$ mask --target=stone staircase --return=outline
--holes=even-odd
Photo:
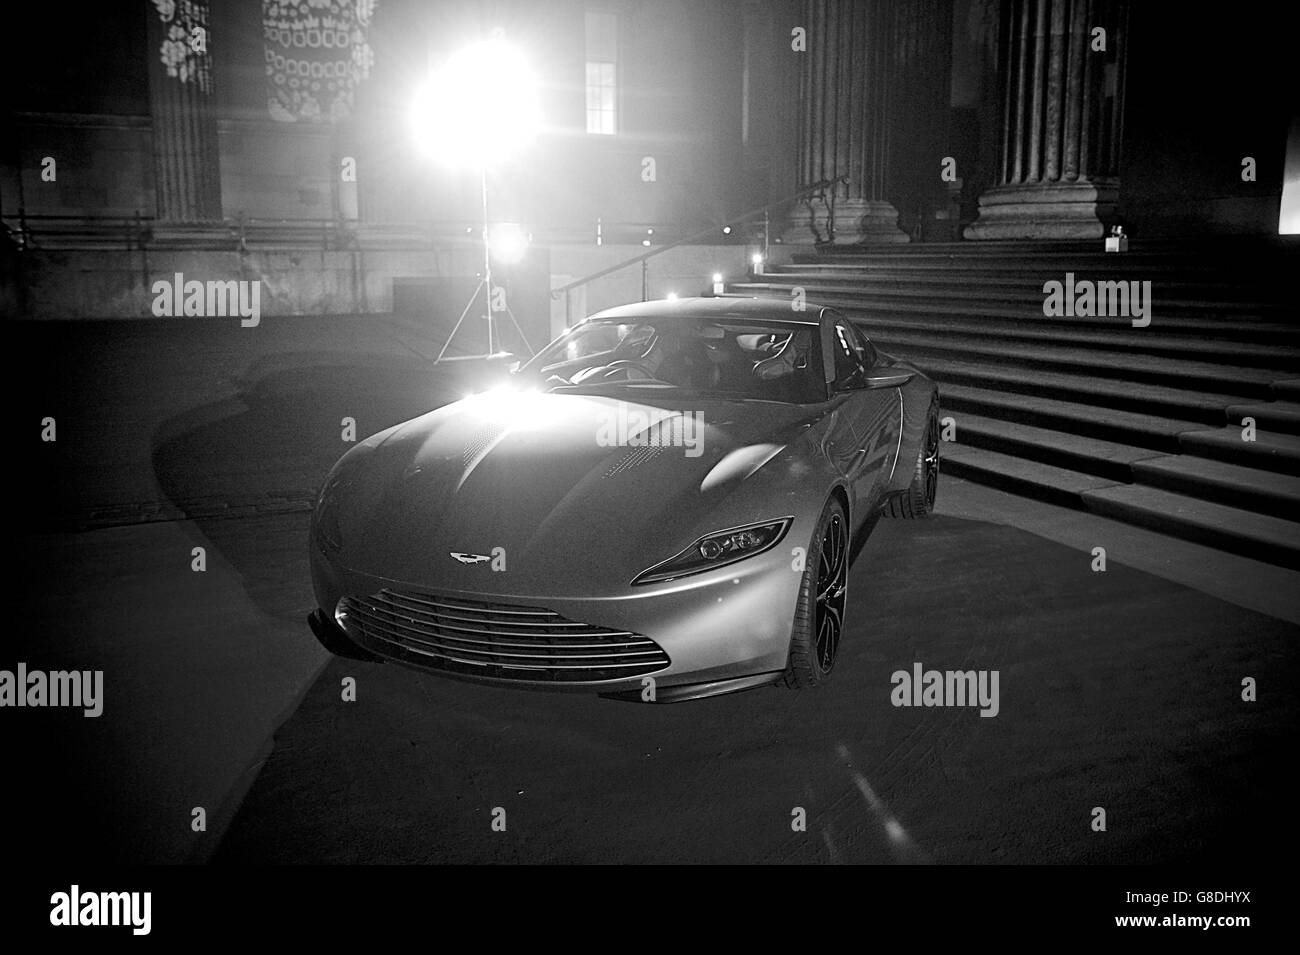
[[[1097,242],[929,244],[860,251],[794,255],[791,263],[729,286],[727,294],[790,299],[797,286],[810,302],[833,305],[850,315],[883,350],[912,360],[939,383],[943,411],[956,431],[942,449],[945,472],[1019,494],[1089,511],[1282,566],[1300,569],[1300,307],[1293,287],[1300,270],[1300,242],[1261,238],[1224,238],[1134,245],[1125,253],[1105,254]],[[1080,281],[1151,281],[1151,324],[1136,328],[1129,317],[1044,317],[1045,282],[1066,282],[1067,271]],[[1254,421],[1254,441],[1244,439],[1244,418]]]

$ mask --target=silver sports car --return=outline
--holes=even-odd
[[[328,475],[312,517],[309,557],[318,607],[310,622],[321,643],[338,655],[398,662],[460,679],[535,689],[576,690],[650,702],[698,698],[776,682],[800,688],[824,683],[834,667],[845,620],[849,560],[879,513],[920,518],[933,509],[939,466],[938,397],[935,385],[914,367],[879,351],[833,308],[719,297],[631,304],[601,312],[572,327],[511,375],[510,382],[376,434],[347,452]]]

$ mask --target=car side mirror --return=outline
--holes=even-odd
[[[914,376],[913,372],[892,368],[873,369],[867,373],[865,388],[870,389],[881,389],[899,387],[909,382]]]

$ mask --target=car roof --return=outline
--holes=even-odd
[[[648,318],[705,318],[720,319],[731,318],[754,322],[778,322],[786,324],[818,325],[824,306],[807,303],[804,311],[793,311],[790,302],[780,299],[748,298],[720,296],[716,297],[698,297],[630,303],[604,310],[589,316],[587,320],[597,319]]]

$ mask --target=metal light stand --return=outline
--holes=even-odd
[[[478,360],[501,357],[509,353],[494,351],[494,318],[492,305],[491,254],[489,225],[487,170],[485,164],[481,170],[481,193],[483,228],[482,232],[483,252],[483,275],[435,360],[435,364],[445,361]],[[487,334],[487,353],[481,354],[452,356],[443,358],[475,302],[481,290],[485,294]],[[530,356],[535,354],[508,304],[504,309]]]

